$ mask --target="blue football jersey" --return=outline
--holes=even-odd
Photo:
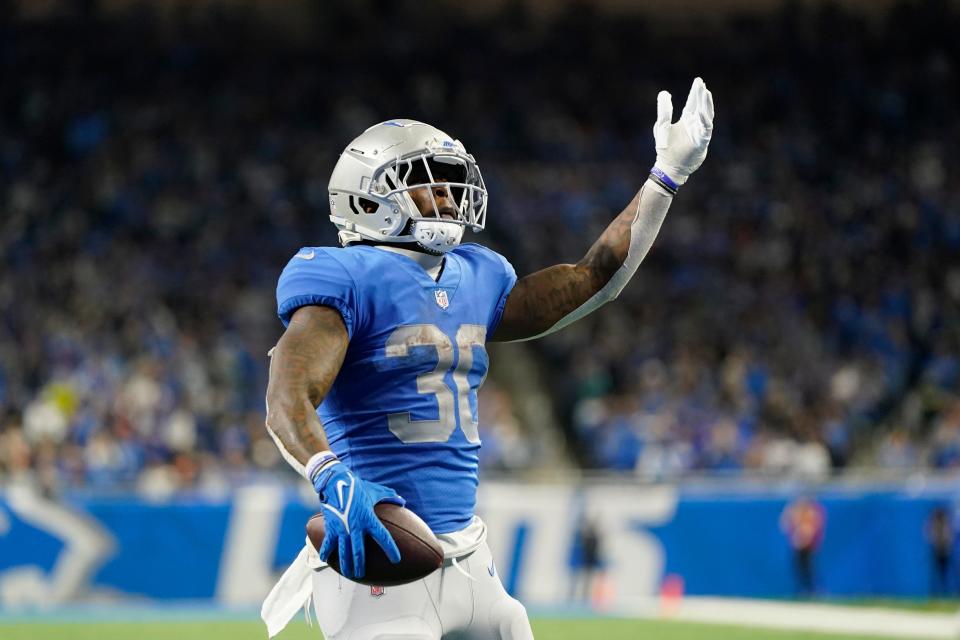
[[[285,327],[296,309],[305,305],[325,305],[339,310],[351,339],[341,368],[318,412],[333,452],[362,478],[394,488],[435,533],[454,532],[468,525],[474,513],[478,476],[477,392],[487,373],[488,361],[484,343],[497,327],[508,295],[517,280],[512,266],[498,253],[476,244],[464,244],[447,253],[439,280],[435,282],[413,258],[362,244],[345,248],[305,247],[288,263],[280,278],[277,290],[278,314]]]

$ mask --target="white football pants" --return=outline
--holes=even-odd
[[[396,587],[370,587],[347,580],[328,567],[313,572],[313,600],[317,619],[325,640],[438,640],[445,637],[511,640],[532,640],[533,636],[525,608],[505,591],[495,567],[489,548],[485,542],[472,553],[456,560],[459,568],[447,559],[443,567],[420,581]]]

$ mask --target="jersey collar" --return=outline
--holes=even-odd
[[[444,255],[433,255],[422,252],[389,245],[373,245],[378,249],[394,253],[408,257],[419,264],[428,275],[436,281],[437,277],[440,273],[442,266]]]
[[[434,289],[440,288],[448,290],[451,297],[459,285],[461,277],[461,264],[459,259],[452,251],[440,256],[436,256],[390,246],[375,245],[376,249],[384,250],[398,257],[397,261],[408,274],[412,276],[423,288]],[[420,258],[434,258],[435,267],[439,272],[439,280],[435,280],[428,272]]]

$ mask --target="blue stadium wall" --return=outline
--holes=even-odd
[[[196,496],[154,501],[127,495],[109,497],[71,494],[55,502],[23,490],[0,492],[0,603],[9,606],[105,598],[198,599],[238,605],[257,603],[304,544],[304,522],[314,510],[310,495],[279,486],[248,487],[216,498]],[[600,524],[605,564],[605,593],[611,604],[629,605],[656,594],[666,575],[681,576],[688,594],[755,597],[789,597],[797,592],[792,554],[779,522],[782,511],[799,492],[739,487],[716,489],[641,488],[621,485],[521,485],[489,482],[481,494],[479,512],[484,516],[500,574],[508,588],[531,605],[559,605],[570,597],[578,561],[577,526],[585,516]],[[826,488],[814,493],[826,510],[826,535],[815,561],[817,589],[822,595],[922,597],[929,593],[932,560],[924,525],[935,506],[951,507],[960,492],[948,488],[911,490]]]

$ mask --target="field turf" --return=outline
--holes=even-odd
[[[533,621],[534,632],[538,640],[579,640],[597,638],[605,640],[749,640],[869,640],[872,636],[859,636],[777,631],[764,629],[706,625],[671,622],[600,618],[589,619],[565,618],[540,618]],[[257,621],[217,621],[212,622],[74,623],[47,624],[41,623],[0,624],[0,637],[4,640],[266,640],[265,628]],[[320,635],[316,627],[310,629],[302,622],[292,623],[276,640],[318,640]]]

